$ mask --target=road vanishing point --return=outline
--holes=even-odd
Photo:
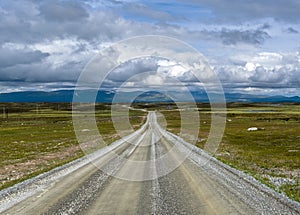
[[[0,196],[0,213],[14,215],[19,214],[23,215],[32,214],[115,214],[129,215],[134,214],[223,214],[300,214],[300,208],[299,203],[295,202],[263,185],[251,177],[222,163],[209,155],[202,150],[184,141],[180,138],[160,127],[157,121],[155,112],[149,112],[146,122],[141,128],[127,137],[120,140],[91,154],[43,174],[1,191]],[[174,163],[179,165],[173,171],[167,172]],[[158,162],[154,162],[168,153],[168,159],[162,159]],[[130,176],[134,179],[146,179],[144,180],[126,180]],[[187,155],[181,163],[179,157]],[[139,161],[141,165],[136,166],[133,161]]]

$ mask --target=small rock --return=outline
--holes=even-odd
[[[257,131],[259,129],[256,127],[251,127],[246,130],[248,131]]]

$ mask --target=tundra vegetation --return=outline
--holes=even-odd
[[[280,104],[244,103],[229,103],[227,109],[227,120],[224,135],[216,153],[213,156],[225,163],[249,174],[265,184],[279,192],[283,192],[288,196],[296,201],[300,201],[300,103],[293,104],[285,103]],[[200,118],[200,131],[196,145],[201,148],[204,148],[209,132],[211,124],[211,112],[209,104],[198,104],[198,110]],[[172,132],[180,135],[180,112],[174,108],[167,110],[160,110],[167,122],[167,129]],[[252,131],[247,130],[254,127],[257,128]]]
[[[44,172],[71,161],[84,155],[77,141],[72,122],[72,105],[69,103],[0,103],[0,107],[4,107],[5,111],[0,119],[0,178],[0,189],[3,189],[16,183]],[[118,139],[119,137],[116,132],[111,119],[111,115],[110,106],[106,104],[97,104],[95,108],[96,110],[96,119],[98,127],[103,139],[108,144]],[[141,111],[134,110],[130,110],[129,114],[130,122],[135,129],[144,123],[146,113]],[[8,109],[8,114],[5,113]]]
[[[251,175],[263,183],[299,202],[300,199],[300,104],[283,103],[279,104],[245,103],[229,103],[227,109],[227,121],[224,135],[217,151],[213,156],[227,164]],[[1,145],[0,170],[1,189],[54,168],[84,155],[78,144],[73,128],[71,104],[67,103],[0,103],[3,111],[3,115],[0,120],[0,141]],[[147,113],[138,109],[154,110],[158,112],[158,121],[171,132],[180,135],[180,128],[181,124],[180,113],[176,105],[170,103],[152,104],[134,103],[129,112],[129,118],[134,130],[144,124]],[[96,104],[96,118],[99,130],[106,143],[110,143],[119,138],[111,119],[110,105],[106,104]],[[196,146],[204,149],[211,125],[211,110],[209,104],[199,103],[194,111],[198,111],[200,118],[200,128]],[[258,129],[251,131],[247,130],[254,127]],[[185,108],[189,108],[189,104],[185,104]]]

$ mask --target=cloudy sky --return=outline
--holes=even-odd
[[[135,36],[148,35],[162,35],[172,37],[183,41],[194,47],[203,54],[222,82],[225,91],[256,94],[295,96],[300,94],[300,0],[207,0],[173,1],[151,0],[144,1],[134,0],[114,0],[110,1],[100,0],[0,0],[0,93],[31,90],[41,90],[45,91],[65,89],[72,89],[83,68],[98,51],[120,40]],[[184,78],[186,75],[184,70],[175,62],[156,59],[145,59],[125,64],[116,73],[142,69],[157,71],[168,71],[168,75]],[[111,82],[118,78],[111,75]]]

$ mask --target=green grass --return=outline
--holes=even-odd
[[[268,104],[252,104],[230,103],[227,110],[227,121],[223,139],[215,156],[220,160],[255,177],[263,183],[280,192],[284,193],[296,201],[300,201],[299,185],[300,177],[300,104],[282,104],[278,105]],[[71,108],[71,104],[53,103],[3,103],[0,107],[8,107],[9,111],[8,119],[0,117],[0,161],[1,189],[61,165],[84,155],[77,142],[73,128]],[[159,111],[158,121],[162,124],[166,122],[169,131],[180,135],[181,121],[180,114],[175,105],[164,103],[160,104],[134,104],[135,108]],[[96,104],[96,119],[99,130],[105,142],[109,144],[120,137],[114,127],[111,119],[110,106],[105,104]],[[198,138],[196,145],[203,149],[210,130],[211,120],[209,104],[198,104],[198,111],[200,118],[200,126]],[[135,110],[129,110],[129,119],[133,129],[139,128],[145,121],[146,112]],[[295,184],[283,184],[277,187],[270,181],[270,177],[280,177],[294,180]],[[193,128],[194,124],[192,119],[186,124],[186,128]],[[246,130],[250,127],[257,127],[261,130],[250,132]]]
[[[9,111],[8,118],[1,116],[0,121],[0,189],[3,189],[16,183],[44,172],[71,161],[84,155],[77,141],[72,122],[72,116],[71,105],[66,103],[41,103],[37,104],[33,103],[0,103],[0,107],[6,107]],[[110,107],[104,104],[96,104],[96,119],[99,131],[107,145],[119,138],[111,120]],[[144,122],[146,113],[141,111],[130,111],[129,117],[132,125],[136,129]]]
[[[300,104],[282,104],[278,105],[268,104],[245,104],[233,103],[228,105],[227,121],[224,135],[221,143],[218,148],[217,152],[214,156],[223,162],[228,164],[253,176],[262,182],[273,188],[276,188],[269,180],[270,177],[280,177],[294,180],[294,184],[285,184],[275,189],[280,192],[284,192],[288,196],[296,201],[300,200],[299,186],[300,178]],[[210,127],[211,120],[210,117],[210,108],[205,104],[198,104],[200,119],[200,126],[197,147],[204,148]],[[168,130],[176,134],[180,131],[180,113],[176,110],[162,110],[161,112],[167,120],[167,126]],[[248,127],[259,127],[258,131],[247,132]]]

